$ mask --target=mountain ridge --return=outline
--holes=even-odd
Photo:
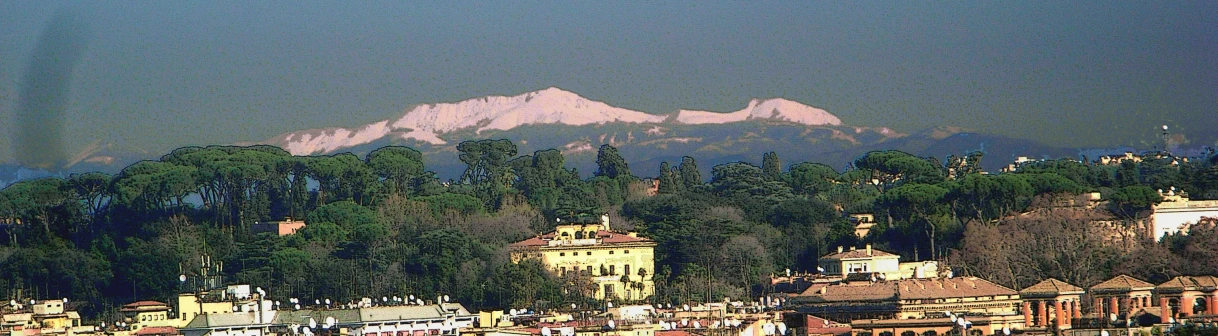
[[[506,131],[529,125],[555,125],[580,126],[617,123],[667,125],[681,124],[695,125],[735,123],[751,120],[781,122],[810,126],[838,126],[843,124],[838,117],[824,110],[784,98],[752,99],[743,109],[731,112],[683,110],[668,114],[654,114],[612,106],[606,103],[585,98],[575,93],[554,87],[513,96],[486,96],[449,103],[421,104],[408,109],[400,116],[350,128],[335,127],[311,129],[284,133],[260,143],[279,146],[296,155],[326,154],[388,138],[423,142],[433,145],[445,145],[449,142],[441,137],[458,131],[473,130],[476,135],[489,131]]]

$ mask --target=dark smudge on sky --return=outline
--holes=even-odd
[[[87,28],[70,9],[61,8],[52,17],[40,36],[22,83],[16,114],[17,130],[14,152],[22,165],[54,170],[68,161],[63,139],[64,133],[65,109],[70,97],[69,92],[73,71],[86,48]]]

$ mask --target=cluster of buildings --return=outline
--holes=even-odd
[[[509,245],[511,261],[537,260],[566,281],[589,283],[587,296],[605,304],[592,310],[556,309],[550,312],[527,310],[473,312],[443,296],[432,301],[412,296],[369,298],[343,304],[326,301],[272,300],[261,289],[243,285],[221,285],[218,276],[208,274],[210,263],[204,258],[205,268],[189,292],[178,295],[175,302],[137,301],[120,307],[121,320],[86,326],[67,300],[34,301],[27,305],[11,302],[4,308],[0,336],[86,335],[109,336],[278,336],[282,335],[407,336],[684,336],[784,336],[790,335],[901,336],[1047,334],[1099,335],[1098,331],[1124,335],[1187,323],[1213,323],[1218,320],[1218,276],[1181,276],[1156,285],[1123,274],[1086,289],[1051,278],[1019,291],[975,277],[958,277],[931,261],[900,262],[900,256],[870,247],[842,247],[818,260],[818,273],[775,277],[770,283],[780,296],[752,302],[731,301],[652,306],[647,304],[613,306],[615,302],[643,302],[654,294],[654,242],[633,233],[611,230],[607,214],[597,222],[560,222],[554,231]],[[265,224],[259,231],[283,235],[297,231],[303,224],[289,220]],[[875,223],[872,217],[858,216],[853,221],[864,224]]]
[[[1054,279],[1047,279],[1018,291],[975,277],[954,277],[949,269],[941,277],[932,263],[899,263],[898,256],[868,248],[835,253],[821,258],[821,265],[827,265],[825,274],[818,274],[790,289],[786,308],[808,316],[805,325],[807,335],[901,336],[952,334],[987,335],[1032,334],[1076,334],[1098,335],[1100,331],[1130,335],[1155,328],[1164,330],[1180,323],[1198,323],[1208,325],[1218,321],[1218,276],[1181,276],[1156,285],[1125,275],[1118,276],[1086,289]]]

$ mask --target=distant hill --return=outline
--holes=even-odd
[[[712,166],[737,160],[759,164],[763,152],[776,151],[785,166],[806,161],[825,163],[840,170],[854,159],[872,150],[900,150],[921,156],[945,157],[979,150],[985,152],[982,168],[994,172],[1020,156],[1037,158],[1088,157],[1134,150],[1129,148],[1087,149],[1053,147],[1031,140],[979,133],[951,126],[941,126],[906,134],[888,128],[844,125],[838,117],[822,109],[781,98],[753,99],[740,110],[728,112],[680,110],[667,114],[655,114],[614,107],[555,87],[513,96],[488,96],[450,103],[426,104],[409,108],[399,116],[352,128],[336,127],[289,132],[258,143],[280,146],[297,156],[349,152],[361,155],[387,145],[406,145],[424,152],[427,167],[445,179],[458,177],[465,167],[457,158],[456,145],[462,141],[476,139],[510,139],[518,145],[521,155],[552,148],[563,150],[569,167],[577,168],[585,177],[595,170],[596,149],[603,144],[615,145],[628,161],[633,173],[639,176],[657,176],[661,161],[676,164],[685,154],[697,159],[704,176],[709,177]],[[72,164],[58,175],[87,171],[115,173],[137,160],[156,159],[166,153],[126,150],[96,143],[72,158]],[[21,179],[53,175],[49,172],[0,165],[0,187]],[[1205,132],[1180,136],[1192,153],[1218,140],[1218,136]]]

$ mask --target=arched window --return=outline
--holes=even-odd
[[[575,234],[575,239],[583,239],[584,237],[584,235],[582,231],[577,231]]]
[[[892,332],[888,331],[884,331],[879,334],[881,336],[894,336]]]
[[[936,336],[938,335],[936,331],[932,330],[928,330],[921,335],[924,336]]]
[[[915,332],[913,331],[906,331],[902,333],[901,336],[917,336]]]

